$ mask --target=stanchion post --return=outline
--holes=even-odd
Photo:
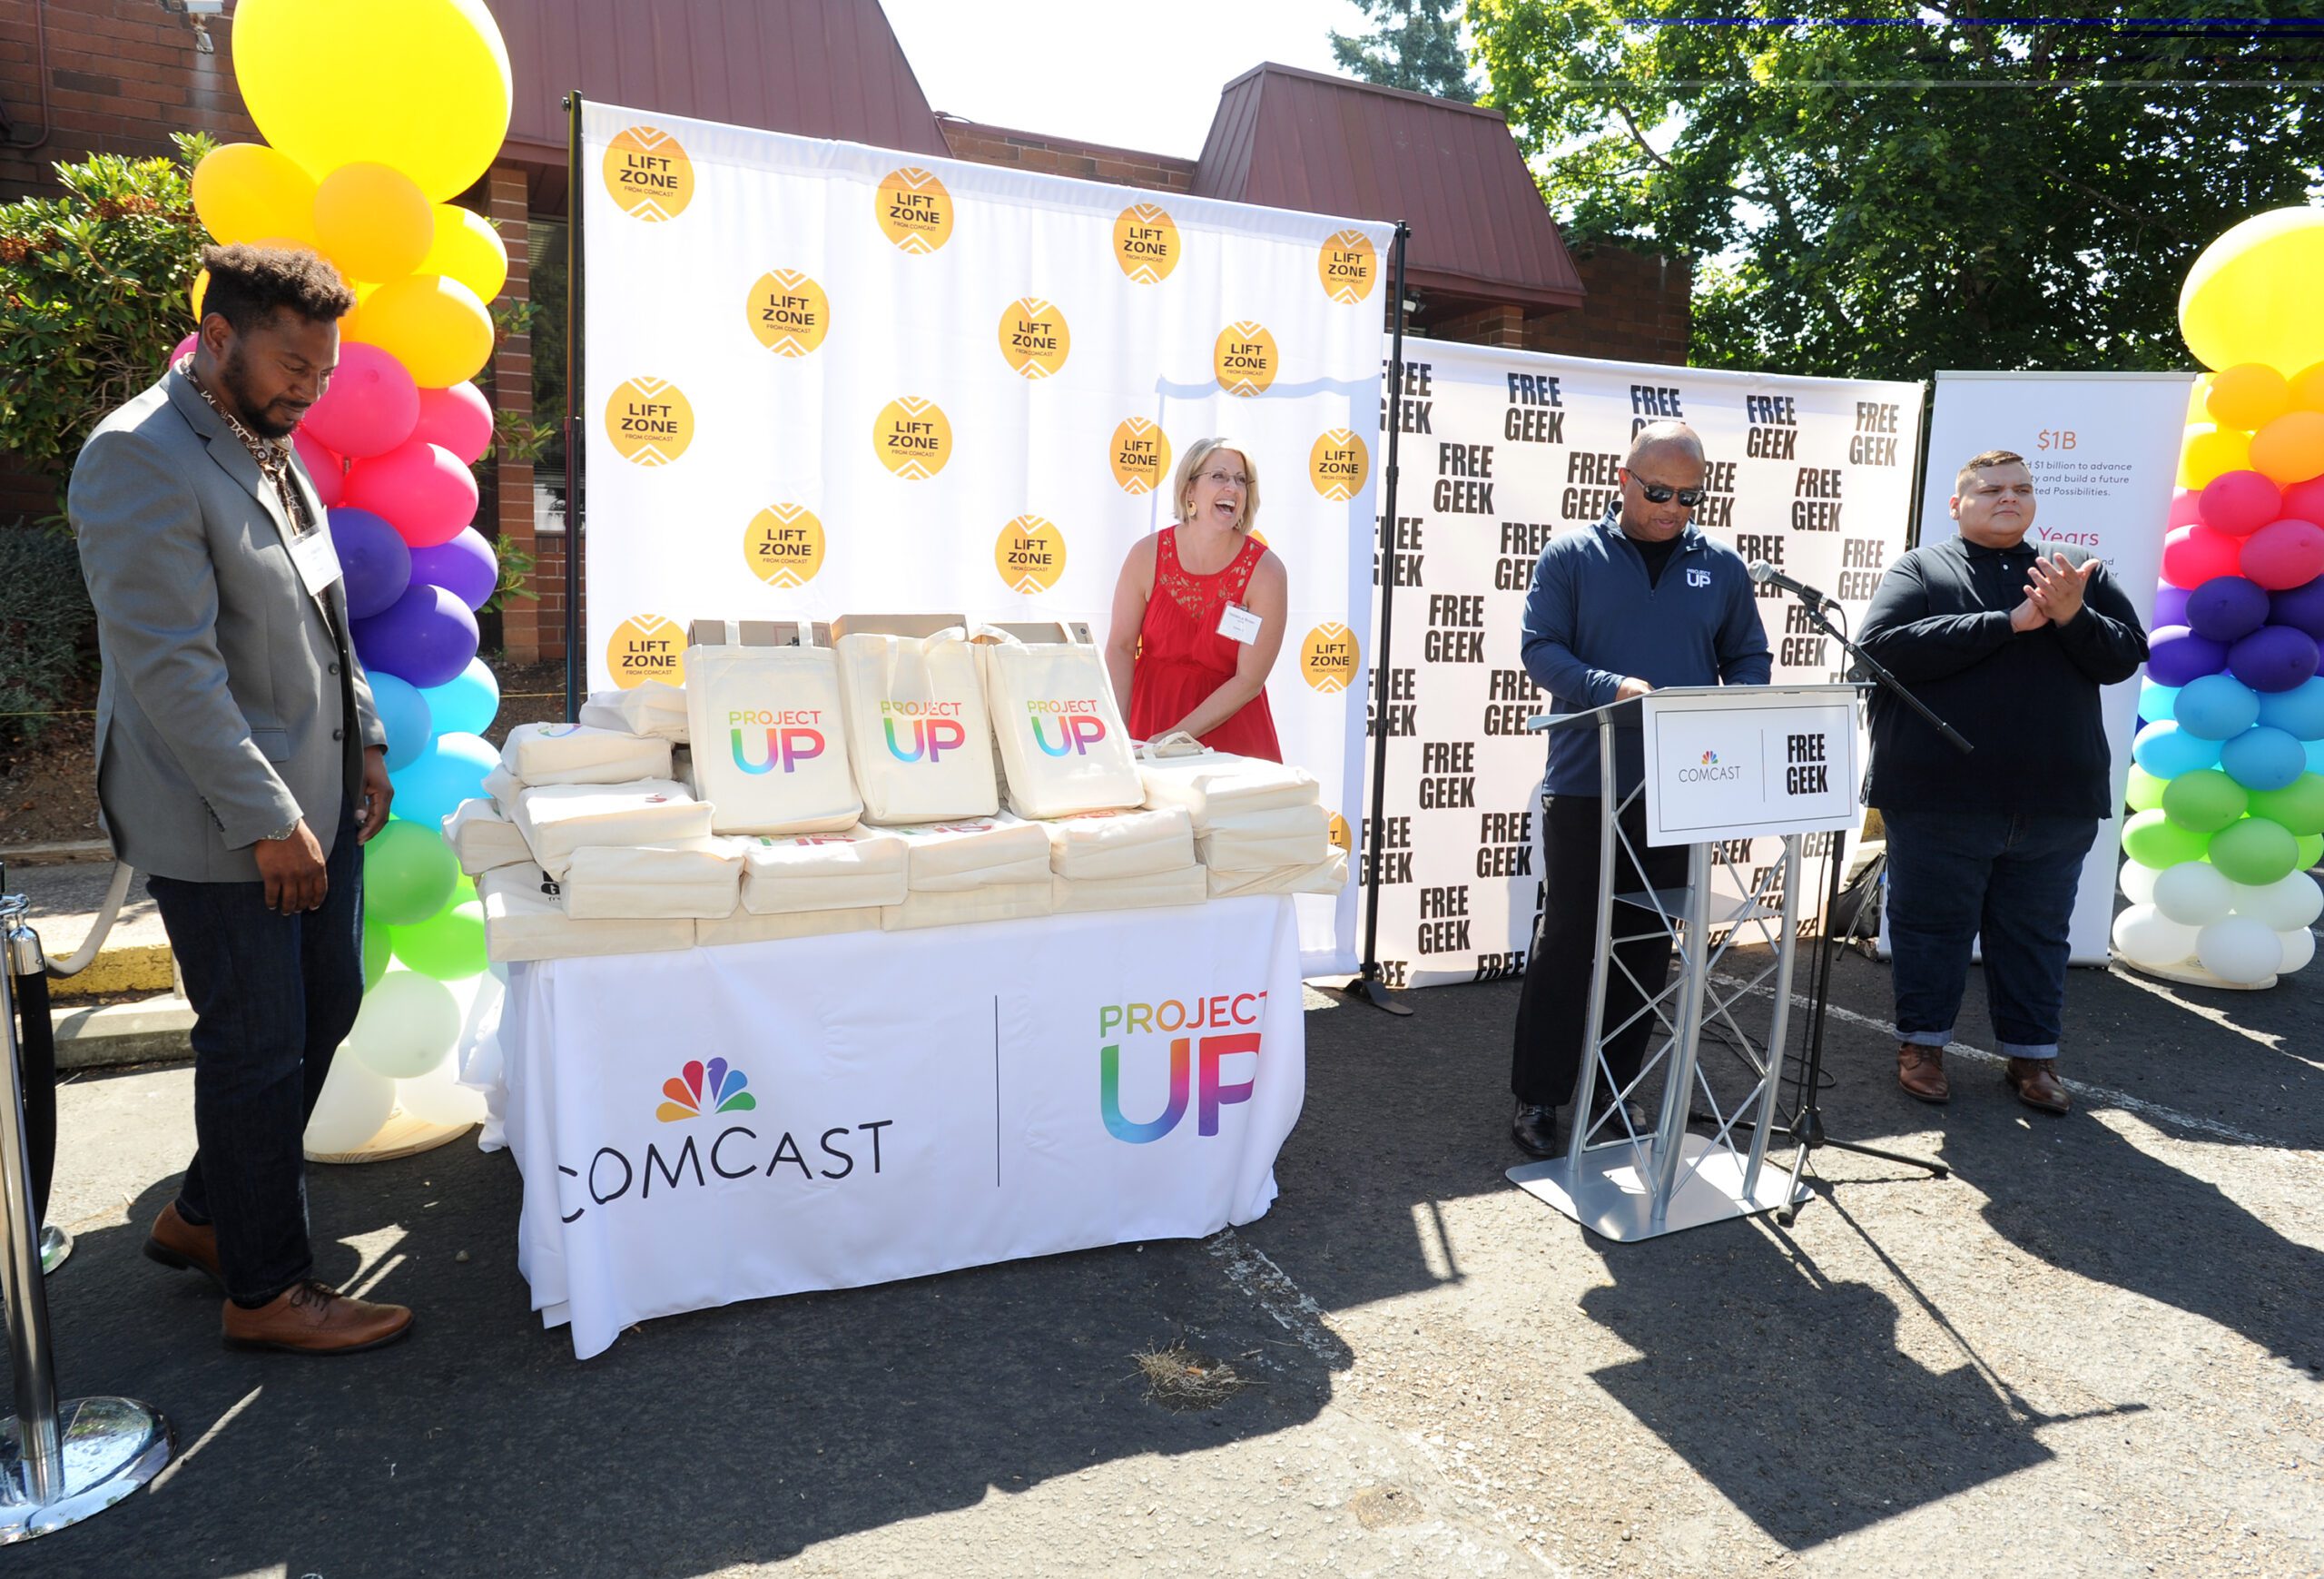
[[[1397,568],[1395,538],[1399,479],[1399,443],[1404,377],[1403,350],[1406,304],[1405,257],[1411,227],[1399,220],[1393,242],[1393,319],[1381,528],[1376,535],[1375,565],[1380,591],[1378,640],[1373,666],[1371,790],[1368,835],[1364,842],[1364,884],[1366,893],[1364,934],[1359,975],[1344,986],[1345,996],[1398,1016],[1410,1016],[1412,1006],[1388,994],[1376,953],[1388,736],[1383,703],[1392,645],[1393,592]]]
[[[582,172],[582,94],[576,88],[562,101],[568,115],[567,268],[566,404],[565,604],[563,617],[566,653],[566,722],[576,722],[585,687],[586,657],[582,650],[581,590],[583,583],[581,559],[586,493],[585,374],[585,312],[584,184]]]

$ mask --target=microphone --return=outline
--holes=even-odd
[[[1811,610],[1820,612],[1838,607],[1837,603],[1817,589],[1777,570],[1768,560],[1753,560],[1748,568],[1750,578],[1758,585],[1777,587],[1792,593],[1802,600]]]

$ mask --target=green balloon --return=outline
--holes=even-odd
[[[2201,768],[2170,780],[2162,794],[2162,808],[2173,823],[2200,833],[2216,833],[2243,817],[2249,808],[2250,794],[2223,770]]]
[[[2139,811],[2125,825],[2122,843],[2125,853],[2140,864],[2159,869],[2202,858],[2211,836],[2182,826],[2170,820],[2162,810]]]
[[[436,914],[452,895],[459,872],[457,862],[438,833],[416,823],[391,820],[363,849],[366,914],[390,927],[414,925]]]
[[[484,912],[479,902],[472,901],[449,904],[442,912],[418,925],[392,929],[394,956],[412,971],[447,982],[480,975],[487,967]]]
[[[2252,793],[2250,798],[2250,814],[2281,824],[2299,838],[2324,834],[2324,775],[2307,771],[2290,785],[2280,790]]]
[[[2130,769],[2126,791],[2126,803],[2134,813],[2161,809],[2167,782],[2134,764]]]
[[[2305,835],[2299,837],[2297,843],[2299,865],[2305,871],[2324,864],[2324,835]]]
[[[391,954],[389,929],[374,921],[368,915],[364,918],[362,938],[362,964],[365,987],[367,992],[374,985],[389,966]]]
[[[2234,883],[2260,887],[2279,881],[2295,869],[2299,857],[2297,838],[2288,829],[2274,822],[2257,816],[2246,818],[2211,837],[2208,854],[2213,865]]]

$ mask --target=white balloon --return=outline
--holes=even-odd
[[[395,1106],[395,1084],[354,1058],[342,1047],[335,1057],[304,1133],[304,1148],[318,1155],[353,1152],[362,1148],[387,1122]]]
[[[2278,972],[2283,959],[2283,947],[2276,933],[2256,919],[2246,916],[2232,916],[2202,928],[2198,936],[2197,955],[2203,966],[2225,981],[2246,985],[2259,982]]]
[[[417,1077],[442,1061],[460,1035],[462,1021],[458,1002],[446,984],[429,976],[406,970],[389,970],[366,994],[347,1043],[349,1050],[378,1073],[392,1079]]]
[[[424,1122],[447,1125],[468,1125],[483,1120],[486,1110],[483,1093],[458,1083],[457,1058],[448,1054],[436,1067],[418,1076],[400,1079],[396,1085],[397,1100],[407,1114]]]
[[[2288,974],[2302,969],[2311,962],[2317,950],[2314,933],[2305,926],[2297,929],[2277,933],[2282,950],[2282,959],[2275,972],[2280,975]]]
[[[2324,892],[2306,871],[2294,871],[2277,882],[2256,887],[2237,884],[2234,913],[2257,919],[2278,933],[2307,929],[2324,913]]]
[[[2163,915],[2154,905],[2141,904],[2129,907],[2116,917],[2112,933],[2116,949],[2133,964],[2155,967],[2176,965],[2194,954],[2197,945],[2197,930]]]
[[[2119,878],[2121,892],[2134,904],[2151,904],[2154,903],[2156,879],[2162,874],[2157,869],[2143,865],[2134,861],[2126,860],[2121,869]]]
[[[2199,928],[2228,917],[2236,899],[2236,885],[2207,861],[2183,862],[2162,871],[2155,881],[2153,903],[2165,916],[2186,926]]]

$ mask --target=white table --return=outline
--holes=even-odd
[[[1141,1239],[1201,1236],[1261,1217],[1276,1193],[1271,1166],[1304,1100],[1304,1038],[1296,924],[1289,898],[1263,896],[1180,907],[510,965],[495,1104],[525,1180],[518,1258],[546,1325],[570,1323],[577,1357],[598,1355],[633,1321],[756,1298],[873,1283],[1001,1260]]]

